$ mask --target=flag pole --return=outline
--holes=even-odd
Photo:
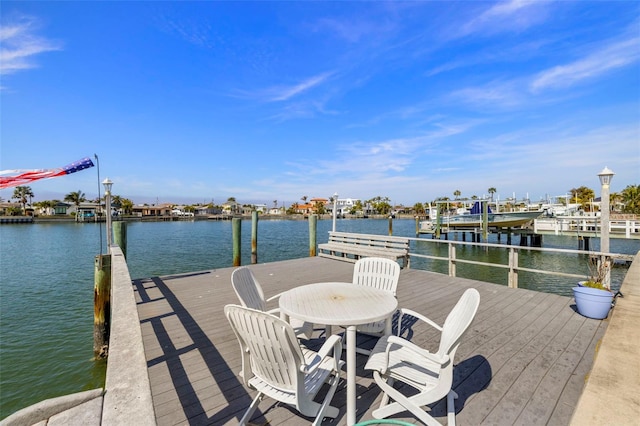
[[[94,153],[94,157],[96,161],[97,174],[98,192],[98,202],[100,205],[101,201],[101,195],[100,188],[101,186],[100,175],[99,160],[97,154]],[[99,224],[100,246],[100,253],[104,252],[103,251],[102,227],[102,222],[100,221],[99,220]]]

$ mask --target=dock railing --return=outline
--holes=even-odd
[[[457,277],[457,266],[461,264],[477,265],[508,270],[507,287],[518,288],[518,276],[520,272],[525,272],[571,278],[582,280],[586,279],[586,275],[556,270],[546,270],[538,268],[531,268],[520,265],[519,256],[521,251],[532,251],[547,253],[554,253],[570,255],[577,255],[597,257],[601,259],[608,257],[612,262],[621,261],[630,263],[635,256],[626,254],[566,249],[519,246],[491,243],[479,243],[447,240],[412,238],[408,238],[413,242],[409,255],[411,259],[429,259],[448,263],[448,276]],[[508,251],[508,263],[498,263],[458,258],[457,254],[458,248],[464,246],[469,247],[473,246],[487,249],[491,248]],[[441,256],[430,254],[424,254],[416,252],[417,242],[428,244],[439,244],[448,246],[447,256]]]
[[[556,235],[600,235],[602,223],[600,217],[588,216],[561,216],[549,218],[541,217],[534,220],[533,225],[533,229],[534,233],[548,233]],[[609,222],[609,232],[612,237],[636,238],[640,238],[640,220],[633,218],[612,218]]]

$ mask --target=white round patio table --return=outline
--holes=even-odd
[[[347,425],[355,425],[356,409],[356,388],[355,384],[356,370],[356,326],[385,319],[387,320],[387,333],[391,334],[391,316],[397,309],[397,299],[389,292],[349,283],[339,282],[325,282],[300,286],[282,293],[279,298],[279,307],[282,314],[295,318],[317,324],[342,326],[346,327],[347,339]]]

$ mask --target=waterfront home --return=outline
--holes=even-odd
[[[151,217],[172,216],[172,204],[165,203],[157,206],[153,205],[137,205],[132,208],[133,215],[144,217],[146,217],[153,216]]]

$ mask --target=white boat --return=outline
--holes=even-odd
[[[487,215],[487,228],[511,228],[520,227],[525,225],[542,215],[543,211],[530,211],[514,212],[492,213],[489,207]],[[461,228],[470,229],[483,227],[483,214],[481,211],[480,203],[476,203],[471,210],[458,211],[456,214],[448,215],[443,215],[439,217],[440,229],[453,228]],[[436,228],[436,217],[432,215],[432,219],[420,222],[419,232],[424,233],[432,233]]]

